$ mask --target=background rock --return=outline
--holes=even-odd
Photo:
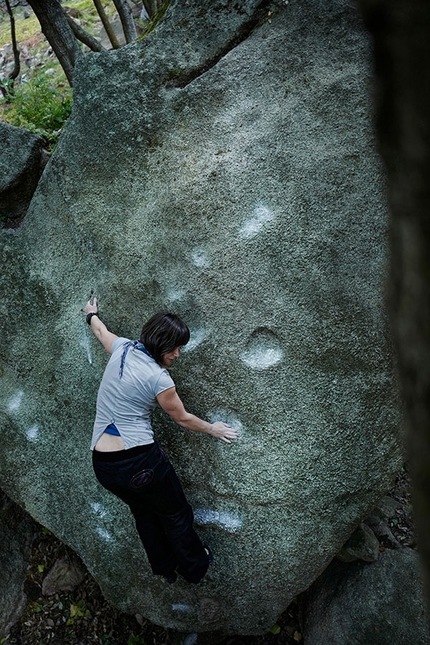
[[[355,531],[342,548],[338,555],[337,554],[338,559],[344,562],[351,562],[356,560],[360,560],[370,562],[377,560],[379,553],[379,542],[374,533],[366,524],[362,523]]]
[[[365,524],[370,528],[379,540],[387,540],[390,547],[393,548],[398,548],[402,546],[393,534],[389,526],[389,523],[391,519],[396,517],[396,510],[402,508],[402,504],[391,497],[386,496],[381,500],[380,500],[371,513],[365,520]]]
[[[252,0],[233,3],[171,3],[164,21],[143,42],[110,53],[83,56],[76,70],[73,113],[18,233],[0,238],[7,271],[2,275],[4,336],[1,387],[3,397],[1,470],[3,485],[31,514],[77,551],[110,600],[120,608],[185,632],[262,633],[268,631],[294,596],[309,587],[388,488],[401,465],[397,403],[383,303],[386,262],[386,210],[382,172],[374,148],[370,109],[369,42],[354,8],[343,2],[301,1],[272,5]],[[137,338],[143,320],[158,309],[174,309],[191,325],[192,338],[173,374],[187,409],[208,419],[226,419],[241,430],[241,439],[233,446],[181,430],[160,413],[155,418],[156,435],[172,459],[195,510],[200,533],[214,551],[215,565],[200,586],[166,585],[152,577],[129,514],[122,504],[99,487],[91,472],[89,446],[96,391],[108,357],[93,339],[80,310],[93,287],[100,296],[102,318],[115,333]]]
[[[23,216],[28,207],[42,172],[42,151],[45,142],[42,138],[25,130],[0,122],[0,218],[11,218]]]
[[[18,620],[26,605],[27,600],[24,590],[24,584],[30,560],[31,547],[35,531],[35,524],[27,514],[9,499],[4,493],[0,491],[0,569],[1,573],[0,580],[0,638],[5,638],[8,634],[10,627]]]
[[[72,590],[83,581],[85,575],[85,571],[78,559],[74,558],[71,560],[64,558],[57,560],[52,568],[47,574],[43,581],[42,592],[45,595],[52,595],[60,591]]]
[[[424,0],[412,0],[406,4],[401,0],[359,0],[373,37],[378,94],[378,131],[381,150],[388,171],[391,212],[391,231],[390,312],[399,360],[399,372],[402,384],[406,425],[409,430],[409,450],[414,487],[414,504],[417,520],[418,539],[427,574],[427,601],[430,602],[430,473],[430,326],[430,229],[429,225],[430,187],[429,141],[430,137],[430,84],[421,82],[430,65],[430,45],[427,36],[430,29],[430,4]]]
[[[380,554],[378,561],[371,564],[354,563],[349,565],[335,561],[301,599],[301,611],[303,618],[303,632],[305,645],[344,645],[349,642],[358,645],[403,645],[409,641],[417,645],[429,645],[430,635],[428,629],[428,616],[425,608],[422,587],[422,579],[417,551],[406,548],[397,550],[386,550]]]

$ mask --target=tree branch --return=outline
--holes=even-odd
[[[121,22],[126,40],[127,44],[135,41],[137,37],[137,33],[131,9],[128,4],[127,0],[113,0],[115,6],[118,12]]]
[[[92,51],[96,52],[100,52],[107,51],[101,44],[98,40],[93,37],[75,22],[73,18],[70,15],[66,14],[68,22],[76,38],[89,47]]]
[[[9,0],[5,0],[7,9],[10,19],[11,32],[12,44],[14,56],[14,68],[9,75],[9,79],[14,81],[19,74],[20,70],[20,53],[17,46],[16,37],[15,22],[12,9]]]
[[[118,50],[120,47],[119,43],[115,35],[114,31],[106,14],[100,0],[93,0],[94,4],[102,22],[113,48]]]
[[[39,21],[43,32],[53,49],[65,73],[70,85],[73,85],[73,76],[75,63],[77,59],[81,54],[78,42],[68,22],[67,17],[65,12],[57,0],[28,0],[28,1]]]
[[[148,15],[151,20],[153,19],[157,12],[159,8],[159,4],[162,4],[162,2],[158,4],[157,0],[143,0],[143,4]]]
[[[4,98],[8,100],[13,91],[14,81],[20,73],[20,62],[19,51],[17,47],[15,26],[15,22],[12,9],[9,0],[6,0],[6,5],[10,20],[10,25],[11,35],[14,57],[14,67],[8,78],[0,81],[0,91]]]

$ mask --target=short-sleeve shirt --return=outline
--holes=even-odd
[[[130,343],[129,339],[121,337],[115,340],[112,346],[112,354],[104,373],[98,393],[95,419],[91,447],[92,451],[108,425],[114,424],[118,430],[123,440],[125,449],[154,442],[150,416],[152,411],[157,405],[156,396],[165,390],[175,386],[173,381],[167,369],[161,367],[151,356],[132,345],[128,349],[121,369],[121,364],[126,343]]]

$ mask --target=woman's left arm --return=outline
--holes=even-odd
[[[157,395],[157,401],[167,414],[172,417],[174,421],[183,427],[193,431],[205,433],[222,440],[227,443],[231,443],[231,440],[239,439],[237,430],[233,429],[230,425],[220,421],[211,424],[186,411],[182,402],[176,391],[176,387],[171,387]]]
[[[101,343],[108,353],[112,354],[112,347],[113,343],[118,337],[118,336],[109,331],[104,323],[98,318],[98,310],[97,297],[93,297],[93,303],[89,300],[85,306],[84,311],[86,315],[93,313],[96,315],[91,316],[90,323],[89,323],[94,334]]]

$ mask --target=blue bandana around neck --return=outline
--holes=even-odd
[[[124,347],[123,352],[121,358],[119,374],[119,378],[121,379],[123,374],[124,365],[125,363],[126,357],[130,348],[135,349],[144,353],[149,357],[154,360],[154,358],[141,342],[137,340],[132,341],[128,341],[127,343],[124,343]]]

